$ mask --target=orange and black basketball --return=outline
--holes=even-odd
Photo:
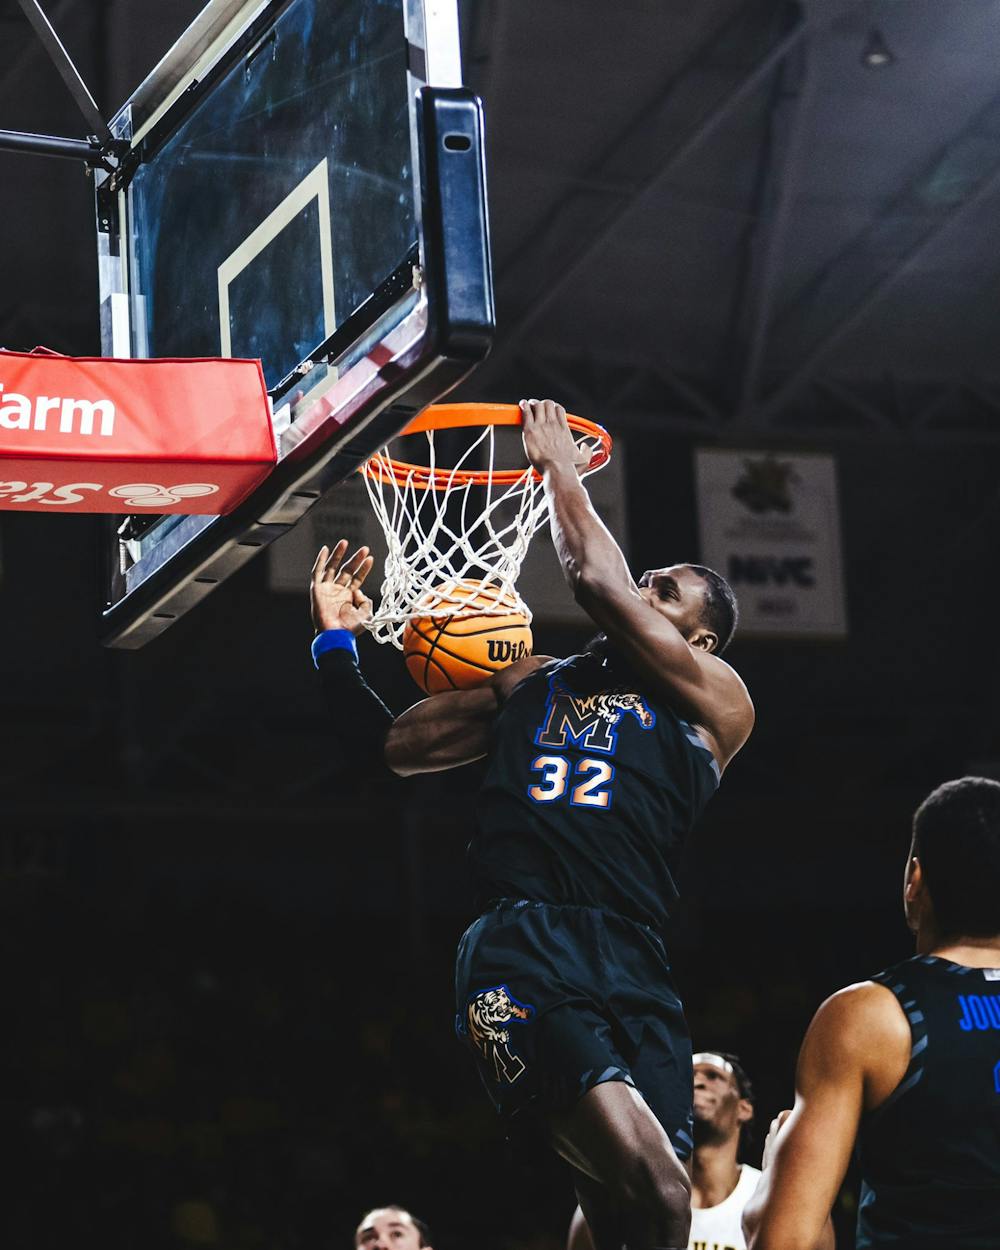
[[[502,613],[460,616],[416,616],[410,619],[403,633],[403,652],[408,671],[420,688],[430,695],[454,689],[469,689],[481,684],[494,674],[532,652],[532,634],[526,617],[516,607],[512,597],[503,595],[499,586],[482,586],[476,581],[462,581],[450,588],[447,597],[450,605],[467,603],[470,607],[511,609]]]

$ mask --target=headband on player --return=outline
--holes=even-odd
[[[692,1064],[707,1064],[717,1068],[729,1075],[735,1075],[733,1066],[730,1062],[720,1055],[712,1052],[700,1052],[692,1055]]]

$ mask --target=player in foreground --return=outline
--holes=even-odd
[[[839,1190],[853,1149],[857,1145],[863,1179],[856,1244],[859,1250],[995,1250],[1000,1243],[1000,783],[967,776],[937,788],[916,811],[904,882],[904,913],[916,937],[917,955],[869,980],[842,990],[819,1007],[803,1043],[797,1068],[795,1108],[776,1119],[769,1137],[761,1185],[743,1215],[752,1250],[795,1250],[811,1246]]]
[[[598,1250],[663,1250],[687,1246],[691,1185],[681,1161],[691,1150],[691,1047],[660,933],[678,894],[674,879],[681,846],[752,727],[753,709],[743,681],[719,656],[736,626],[736,602],[722,577],[700,566],[679,565],[648,572],[635,584],[617,545],[594,511],[577,471],[577,449],[559,404],[531,401],[522,404],[524,445],[529,461],[543,477],[555,547],[573,594],[603,632],[587,653],[561,661],[529,656],[476,690],[436,695],[395,719],[362,681],[352,643],[372,611],[361,587],[372,561],[364,548],[345,560],[347,543],[320,552],[313,573],[314,655],[344,750],[352,760],[374,751],[390,771],[402,775],[450,767],[489,754],[470,857],[482,914],[461,939],[456,970],[459,1031],[474,1049],[484,1083],[499,1112],[537,1120],[555,1148],[573,1167],[577,1191]]]
[[[694,1149],[688,1165],[692,1183],[692,1216],[688,1250],[747,1250],[741,1224],[742,1211],[757,1187],[762,1172],[749,1164],[738,1162],[753,1126],[754,1094],[748,1077],[736,1055],[717,1052],[703,1052],[693,1055],[694,1087]],[[568,1242],[569,1250],[591,1250],[592,1243],[580,1209],[574,1215]],[[834,1250],[834,1232],[828,1220],[814,1250]]]

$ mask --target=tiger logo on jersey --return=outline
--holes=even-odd
[[[504,1079],[511,1084],[527,1069],[523,1059],[510,1049],[511,1037],[507,1026],[513,1022],[526,1022],[534,1015],[535,1007],[520,1003],[512,996],[506,985],[500,985],[477,993],[469,1001],[465,1012],[469,1038],[487,1061],[492,1063],[497,1081]]]
[[[644,731],[656,725],[656,714],[641,696],[633,692],[614,690],[581,696],[575,695],[555,677],[550,682],[545,718],[534,739],[535,745],[562,748],[570,741],[579,748],[611,754],[616,750],[618,726],[624,715],[632,714]]]

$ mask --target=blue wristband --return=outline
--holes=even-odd
[[[318,670],[320,656],[329,651],[336,649],[349,650],[356,662],[358,658],[357,647],[355,638],[351,631],[343,629],[330,629],[321,632],[316,635],[311,645],[311,652],[314,664]]]

